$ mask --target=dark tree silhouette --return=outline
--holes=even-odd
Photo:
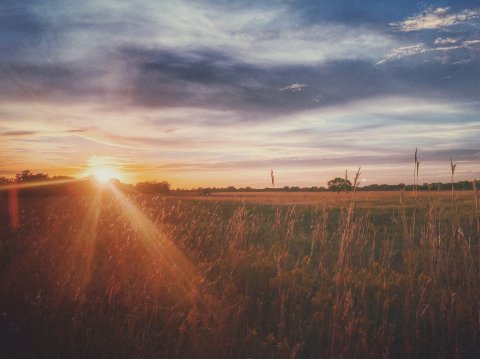
[[[155,180],[153,181],[149,181],[141,182],[137,183],[135,187],[139,192],[146,193],[161,193],[165,194],[170,192],[170,184],[166,181],[159,182]]]
[[[50,179],[48,174],[40,173],[34,174],[29,170],[24,170],[20,173],[17,173],[15,179],[16,182],[24,182],[41,181],[48,180]]]
[[[7,184],[11,182],[12,180],[6,177],[2,176],[0,176],[0,185],[3,184]]]
[[[350,180],[338,177],[335,178],[327,182],[328,189],[332,191],[336,191],[338,195],[342,190],[350,191],[353,187],[350,181]]]

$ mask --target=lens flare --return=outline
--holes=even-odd
[[[178,290],[180,297],[195,303],[202,304],[201,291],[198,285],[201,281],[194,265],[174,242],[153,222],[124,194],[114,186],[109,186],[112,192],[121,205],[124,211],[125,218],[135,224],[135,227],[143,239],[143,244],[150,254],[158,259],[156,262],[163,274],[170,279],[170,285]]]
[[[124,180],[124,176],[121,170],[122,166],[121,161],[117,158],[109,156],[99,156],[92,155],[87,161],[86,169],[83,175],[93,177],[98,183],[103,185],[109,183],[111,180],[116,179],[122,181]]]
[[[113,179],[120,179],[121,176],[119,172],[113,169],[106,167],[100,167],[98,168],[94,168],[91,173],[93,177],[94,177],[96,181],[102,184],[106,184],[107,183]]]

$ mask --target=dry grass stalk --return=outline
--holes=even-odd
[[[478,194],[477,181],[475,178],[472,183],[474,191],[475,212],[476,221],[477,225],[477,236],[480,236],[480,217],[478,212],[479,208],[478,201]]]
[[[452,210],[454,206],[454,174],[456,167],[457,163],[454,164],[452,158],[451,159],[451,190],[452,206]]]
[[[348,171],[346,168],[345,175],[345,192],[348,192],[348,172],[346,171]]]
[[[475,178],[472,183],[474,191],[474,196],[475,208],[477,211],[479,207],[478,202],[478,194],[477,181]]]
[[[271,179],[272,187],[274,190],[275,186],[275,183],[274,174],[273,170],[271,170]]]
[[[417,183],[417,187],[418,187],[419,171],[420,161],[417,160],[416,167],[416,171]]]
[[[417,199],[418,186],[419,174],[419,170],[420,162],[418,159],[417,153],[417,149],[416,147],[415,156],[415,167],[414,180],[414,184],[415,190],[414,188],[415,196],[415,202]]]
[[[417,164],[417,154],[418,150],[416,147],[415,151],[414,160],[414,174],[413,189],[414,195],[416,199],[416,182]]]
[[[355,206],[355,199],[356,189],[358,188],[359,184],[359,177],[361,174],[360,169],[361,171],[361,167],[359,167],[356,173],[354,178],[353,189],[353,206]]]

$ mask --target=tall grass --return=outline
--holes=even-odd
[[[414,176],[413,187],[413,191],[416,201],[417,195],[417,185],[418,167],[418,159],[417,157],[418,151],[417,147],[415,150],[414,161]]]
[[[361,167],[359,167],[355,175],[353,185],[353,196],[352,207],[356,206],[355,205],[356,193],[356,191],[360,183],[359,180],[361,173]]]
[[[455,202],[454,183],[454,175],[457,164],[455,163],[454,165],[452,158],[450,160],[451,178],[451,189],[452,207],[452,212],[454,209]]]
[[[478,196],[477,179],[474,179],[472,183],[473,187],[474,200],[475,206],[475,214],[477,225],[477,234],[480,238],[480,220],[479,209]]]
[[[73,196],[55,196],[41,200],[20,198],[21,228],[13,229],[0,217],[3,235],[0,244],[0,302],[4,357],[110,357],[227,358],[422,357],[477,357],[480,353],[478,315],[480,311],[480,250],[471,200],[457,200],[458,217],[453,221],[448,209],[450,200],[440,197],[411,199],[401,207],[382,208],[380,194],[356,200],[355,217],[347,202],[344,207],[329,205],[304,206],[220,203],[187,201],[174,198],[127,194],[127,199],[146,217],[140,221],[125,215],[125,205],[108,191],[97,197],[80,193]],[[152,233],[160,232],[174,247],[157,247],[145,241],[145,228],[150,222]],[[168,251],[182,252],[187,259],[171,262]]]

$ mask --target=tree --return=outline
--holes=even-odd
[[[0,185],[3,184],[7,184],[11,183],[12,180],[6,177],[2,176],[0,176]]]
[[[352,184],[350,180],[338,177],[335,178],[327,182],[328,188],[328,189],[332,191],[336,191],[338,195],[342,190],[348,191],[352,189],[353,188]]]
[[[170,184],[166,181],[164,181],[160,182],[155,180],[154,181],[138,182],[135,187],[138,191],[144,193],[159,193],[166,194],[170,192]]]
[[[34,174],[29,170],[25,170],[20,173],[17,173],[16,176],[15,181],[18,182],[23,182],[42,181],[48,180],[50,179],[48,174],[40,173]]]

